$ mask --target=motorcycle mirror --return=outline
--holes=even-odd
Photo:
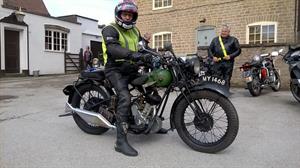
[[[277,51],[273,51],[271,54],[271,56],[275,56],[274,57],[279,55],[279,52]]]
[[[145,42],[146,41],[141,40],[140,42],[139,40],[138,47],[139,52],[140,51],[144,50],[146,45]]]
[[[172,49],[172,43],[168,42],[164,44],[164,46],[165,50],[170,51],[172,51],[173,47]]]

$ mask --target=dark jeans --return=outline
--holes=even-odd
[[[131,95],[128,88],[128,84],[129,84],[131,80],[135,79],[138,75],[138,73],[136,73],[124,74],[121,70],[117,68],[113,68],[113,69],[106,70],[105,73],[106,76],[113,86],[117,94],[118,102],[117,108],[116,115],[117,122],[121,123],[122,122],[127,122],[128,124],[128,118],[130,113]]]
[[[235,62],[223,61],[222,62],[216,63],[213,65],[213,72],[214,70],[216,75],[217,74],[226,81],[228,88],[230,88],[230,81],[232,76],[234,63]]]

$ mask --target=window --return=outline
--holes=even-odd
[[[248,31],[247,29],[248,35],[248,43],[251,44],[271,43],[274,43],[278,40],[276,39],[277,33],[277,23],[275,22],[259,22],[261,23],[256,23],[248,25]]]
[[[170,32],[160,32],[162,33],[157,33],[152,36],[154,37],[153,40],[154,40],[153,45],[154,45],[153,47],[157,49],[159,48],[163,48],[164,46],[164,44],[168,43],[166,42],[171,42],[171,36],[172,36]]]
[[[153,0],[153,9],[158,9],[172,7],[172,0]]]
[[[64,32],[56,30],[45,30],[45,49],[49,51],[67,51],[68,49],[67,45],[68,43],[68,34]]]

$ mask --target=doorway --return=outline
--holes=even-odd
[[[19,33],[18,31],[6,30],[5,31],[5,36],[4,34],[5,42],[5,72],[8,73],[20,73],[20,44]]]

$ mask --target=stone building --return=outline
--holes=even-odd
[[[236,60],[232,83],[242,85],[244,84],[240,76],[239,66],[256,54],[269,52],[283,48],[287,51],[288,44],[295,44],[299,39],[299,32],[300,28],[299,23],[299,0],[222,0],[224,1],[215,0],[138,0],[139,12],[138,26],[141,32],[148,32],[152,34],[152,47],[156,48],[161,47],[167,41],[171,41],[174,47],[175,52],[181,54],[186,54],[198,52],[202,54],[207,54],[206,50],[212,39],[219,34],[220,28],[223,24],[228,24],[231,28],[231,35],[237,37],[242,47],[242,54]],[[281,60],[277,60],[278,66],[281,72],[283,86],[287,88],[289,79],[287,67]]]

